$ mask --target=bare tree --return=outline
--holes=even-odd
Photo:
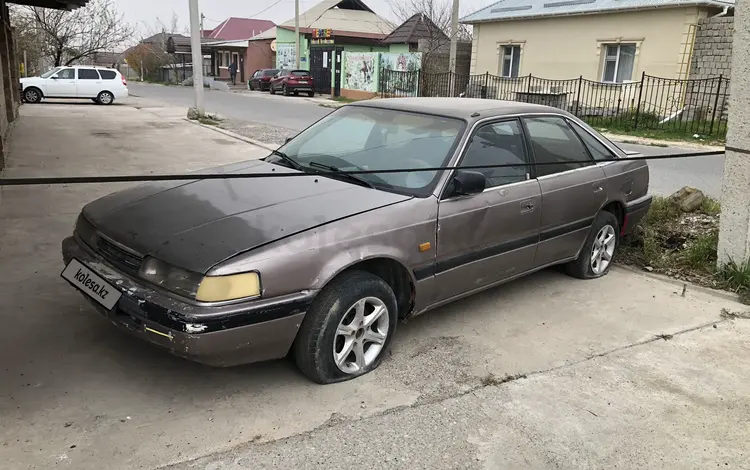
[[[119,13],[113,0],[93,0],[84,7],[73,11],[55,10],[36,7],[23,6],[15,9],[17,15],[22,16],[37,38],[42,55],[49,59],[55,66],[68,65],[101,52],[114,51],[133,39],[133,30],[125,21],[123,15]]]
[[[439,30],[443,32],[450,38],[451,32],[452,0],[387,0],[395,17],[402,23],[416,14],[423,14],[438,26]],[[472,36],[472,32],[470,28],[465,25],[459,24],[458,35],[458,41],[471,40]]]

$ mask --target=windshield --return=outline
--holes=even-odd
[[[56,67],[51,70],[41,75],[41,78],[48,78],[61,69],[61,67]]]
[[[445,166],[453,152],[465,126],[464,120],[400,111],[359,106],[346,106],[330,114],[303,132],[279,149],[302,167],[320,171],[322,165],[342,171],[433,168]],[[416,171],[395,173],[371,173],[357,175],[376,188],[423,197],[431,194],[438,179],[438,171]],[[271,156],[268,160],[284,164],[280,156]]]

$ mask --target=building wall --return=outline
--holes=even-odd
[[[247,81],[256,70],[263,69],[275,68],[275,54],[271,47],[272,39],[266,40],[250,41],[245,58],[245,77]]]
[[[18,116],[18,108],[20,104],[19,79],[19,68],[9,19],[9,12],[4,0],[0,0],[0,14],[2,22],[0,26],[0,84],[0,108],[0,169],[4,168],[5,157],[8,147],[8,141],[10,125]]]
[[[602,80],[604,44],[621,42],[635,43],[637,47],[632,80],[638,79],[644,70],[647,74],[667,78],[677,78],[686,43],[690,36],[690,25],[697,23],[700,18],[707,16],[707,11],[694,7],[686,7],[617,13],[507,21],[474,25],[474,42],[472,50],[471,71],[475,74],[500,74],[500,49],[501,45],[516,44],[521,45],[521,53],[519,75],[533,75],[538,77],[554,79],[567,79],[581,77],[592,80]]]
[[[420,40],[418,44],[418,51],[423,53],[423,70],[428,73],[443,73],[450,71],[450,41],[445,41],[441,44],[434,44],[429,40]],[[456,59],[456,73],[460,75],[468,75],[471,71],[473,43],[466,41],[457,42]]]
[[[732,42],[734,29],[734,17],[725,16],[716,18],[707,18],[699,20],[696,31],[690,73],[690,79],[703,79],[716,77],[721,74],[725,78],[729,78],[731,73]]]

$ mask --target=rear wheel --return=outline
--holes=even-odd
[[[111,92],[107,91],[104,91],[100,92],[97,98],[97,102],[100,104],[105,105],[110,105],[112,104],[114,100],[114,96]]]
[[[314,97],[314,91],[309,91],[308,94],[309,97]]]
[[[374,370],[381,362],[395,330],[398,318],[396,298],[390,286],[379,277],[364,271],[352,271],[344,273],[334,280],[318,295],[305,316],[294,346],[294,356],[299,369],[309,378],[318,383],[325,384],[349,380]]]
[[[40,90],[36,88],[31,87],[24,90],[23,95],[25,101],[29,103],[39,103],[42,99],[42,94]]]
[[[619,245],[619,223],[617,217],[608,211],[603,211],[598,214],[593,223],[587,239],[577,259],[566,266],[566,270],[569,275],[581,279],[592,279],[602,277],[608,273],[612,265],[615,253]]]

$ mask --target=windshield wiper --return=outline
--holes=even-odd
[[[301,170],[299,171],[304,171],[304,168],[296,161],[283,152],[275,149],[271,151],[273,156],[274,155],[279,157],[290,166],[294,169]]]
[[[369,181],[357,175],[347,173],[343,173],[338,167],[322,164],[314,161],[310,161],[309,166],[324,169],[336,174],[336,175],[347,179],[358,184],[368,187],[372,189],[376,189],[375,185]]]

